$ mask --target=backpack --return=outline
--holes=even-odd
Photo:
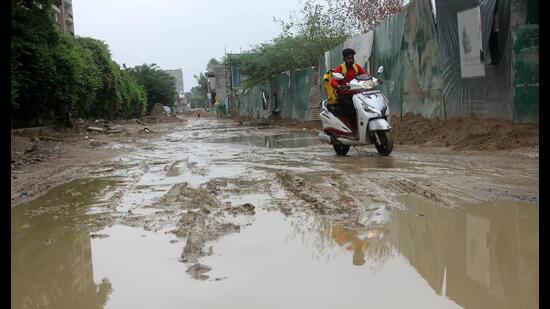
[[[338,103],[336,89],[332,87],[331,83],[332,79],[332,73],[335,71],[332,69],[328,71],[323,75],[323,84],[327,95],[328,103],[332,105]],[[342,70],[342,74],[345,76],[347,72],[347,68],[345,64],[341,64]],[[356,74],[357,75],[359,71],[358,66],[357,64],[354,64],[353,67]]]
[[[342,62],[341,66],[342,68],[342,74],[345,76],[347,72],[347,67],[344,62],[343,64]],[[358,64],[354,63],[353,65],[353,69],[354,69],[356,76],[359,72]]]
[[[332,87],[331,82],[333,77],[332,76],[333,71],[331,68],[330,70],[326,72],[323,76],[323,84],[327,95],[328,103],[332,105],[337,103],[337,96],[336,89]]]

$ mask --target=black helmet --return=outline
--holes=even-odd
[[[351,48],[347,48],[342,51],[343,58],[344,57],[346,57],[352,55],[352,56],[355,55],[356,52],[352,49]]]

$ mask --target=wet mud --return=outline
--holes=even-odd
[[[84,178],[54,188],[39,198],[12,208],[12,308],[138,308],[188,306],[192,307],[293,308],[313,307],[318,308],[367,306],[381,308],[538,308],[538,157],[529,156],[529,151],[514,153],[458,152],[443,148],[396,147],[391,157],[381,157],[370,147],[353,148],[347,157],[336,157],[331,147],[314,141],[316,131],[266,126],[248,127],[228,120],[196,119],[154,140],[150,144],[95,168]]]

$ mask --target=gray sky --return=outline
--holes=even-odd
[[[210,57],[220,59],[224,54],[224,46],[228,52],[239,52],[240,48],[247,50],[252,45],[267,41],[280,34],[280,27],[273,21],[273,17],[288,19],[291,11],[299,11],[302,2],[295,0],[278,0],[272,1],[250,0],[234,0],[230,1],[218,0],[73,0],[73,12],[76,35],[91,37],[105,41],[109,46],[114,60],[120,65],[134,66],[146,63],[155,63],[164,69],[182,68],[184,72],[184,86],[186,92],[197,84],[193,76],[203,72]]]

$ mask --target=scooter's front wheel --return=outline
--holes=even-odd
[[[392,152],[393,148],[393,140],[391,132],[389,130],[386,130],[382,131],[375,131],[374,134],[376,134],[378,138],[377,138],[375,142],[375,146],[378,152],[381,156],[387,156]]]
[[[350,148],[350,146],[348,145],[333,145],[333,147],[336,153],[339,155],[343,156],[347,154]]]

